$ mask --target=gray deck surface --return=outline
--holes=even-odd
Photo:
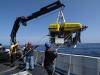
[[[18,66],[11,67],[4,64],[0,64],[0,75],[9,75],[14,74],[20,72],[24,71],[22,70],[24,69],[19,69]],[[34,70],[32,71],[28,71],[33,75],[39,75],[44,74],[42,75],[47,75],[47,74],[44,68],[40,66],[36,66]]]

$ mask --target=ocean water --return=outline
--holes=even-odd
[[[76,48],[65,48],[59,49],[59,52],[70,54],[84,55],[98,57],[100,57],[100,43],[87,43],[85,44],[78,44]]]
[[[75,54],[80,55],[85,55],[89,56],[100,57],[100,43],[86,43],[82,44],[78,44],[76,48],[59,48],[58,51],[60,53]],[[41,47],[38,48],[38,50],[43,50],[41,51],[45,50],[45,48],[42,44]]]
[[[58,51],[60,53],[75,54],[80,55],[85,55],[89,56],[100,57],[100,43],[80,43],[82,44],[78,44],[76,48],[59,48]],[[44,51],[45,49],[44,45],[38,45],[40,46],[36,49],[40,51]],[[9,46],[6,46],[7,49]],[[20,46],[23,47],[23,46],[24,45]]]

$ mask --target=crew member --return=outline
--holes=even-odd
[[[57,57],[57,52],[53,50],[51,50],[50,45],[47,43],[45,43],[45,49],[46,47],[45,53],[44,66],[44,67],[46,70],[48,74],[49,75],[55,75],[55,71],[54,68],[55,70],[54,65],[54,61]]]
[[[10,48],[10,56],[11,66],[14,66],[14,62],[16,59],[16,51],[18,47],[18,43],[14,43],[16,44],[12,44]]]
[[[29,41],[24,50],[25,59],[26,63],[26,70],[33,70],[34,68],[34,52],[32,46],[32,45]]]

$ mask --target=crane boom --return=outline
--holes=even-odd
[[[20,23],[22,23],[25,27],[28,20],[29,21],[33,19],[43,15],[57,9],[61,7],[64,7],[64,3],[63,5],[60,1],[57,1],[53,3],[46,6],[42,8],[38,11],[34,13],[31,14],[31,15],[24,17],[26,16],[17,17],[14,23],[13,28],[11,32],[10,38],[11,36],[11,41],[12,43],[16,43],[16,34],[20,26]]]

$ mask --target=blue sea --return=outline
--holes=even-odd
[[[64,48],[59,50],[59,53],[61,51],[63,53],[71,54],[84,55],[98,57],[100,57],[100,43],[88,43],[86,44],[78,44],[76,48]]]
[[[59,48],[58,51],[60,53],[75,54],[80,55],[85,55],[89,56],[100,57],[100,43],[80,43],[82,44],[78,44],[76,48]],[[40,51],[44,51],[45,49],[44,45],[38,45],[40,46],[36,49]],[[7,45],[6,47],[8,47]],[[22,45],[21,47],[23,47]]]
[[[100,57],[100,43],[85,43],[81,44],[78,44],[76,48],[61,48],[57,51],[60,53],[74,54],[81,55],[92,56],[96,57]],[[42,46],[37,50],[45,50],[44,46]]]

